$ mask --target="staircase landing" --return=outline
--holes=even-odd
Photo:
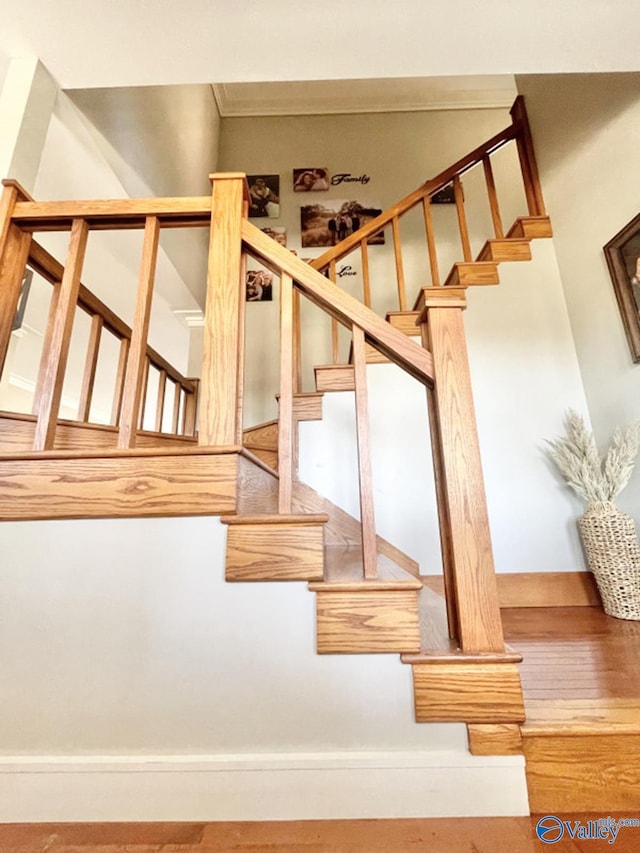
[[[502,611],[506,639],[523,654],[523,662],[519,665],[525,699],[526,723],[521,727],[522,747],[526,760],[530,805],[533,812],[584,810],[598,812],[623,811],[633,813],[640,808],[640,622],[623,621],[606,616],[600,607],[556,607],[552,608],[513,608]]]

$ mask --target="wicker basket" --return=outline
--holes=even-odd
[[[633,519],[618,509],[613,502],[593,502],[588,505],[584,514],[577,520],[589,567],[595,576],[605,611],[608,615],[621,619],[640,620],[640,549]]]

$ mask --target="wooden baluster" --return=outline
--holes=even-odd
[[[172,433],[176,435],[180,434],[180,416],[182,396],[182,387],[177,381],[174,385],[174,397],[172,419]]]
[[[11,338],[12,325],[20,298],[22,280],[31,242],[31,235],[22,231],[13,225],[9,225],[6,230],[6,236],[4,240],[4,251],[0,259],[0,375],[2,374]]]
[[[189,381],[195,385],[194,392],[186,394],[184,412],[183,435],[194,436],[196,431],[198,400],[198,395],[200,380],[192,377]]]
[[[293,291],[293,330],[294,338],[293,342],[294,374],[294,391],[299,394],[302,390],[302,358],[301,335],[301,315],[300,294],[295,288]]]
[[[112,408],[111,418],[110,423],[115,426],[119,425],[121,413],[125,378],[130,342],[129,338],[122,338],[120,342],[120,348]]]
[[[162,426],[166,393],[167,375],[165,370],[161,369],[159,372],[158,388],[156,406],[155,427],[155,431],[159,433],[162,432]]]
[[[407,307],[405,283],[401,247],[401,242],[398,217],[394,216],[392,220],[392,229],[397,282],[399,305],[399,311],[406,311]]]
[[[466,217],[464,206],[464,197],[462,185],[459,177],[457,174],[453,180],[454,195],[464,259],[466,261],[471,261],[472,259],[470,242]]]
[[[363,330],[355,324],[352,329],[353,339],[353,352],[355,387],[357,445],[358,452],[360,506],[364,575],[365,579],[377,578],[377,549],[370,452],[365,338]]]
[[[92,317],[90,333],[85,363],[82,386],[77,417],[79,421],[88,423],[96,374],[103,323],[102,317],[96,314]]]
[[[144,362],[143,370],[140,389],[140,397],[137,418],[138,429],[142,430],[144,427],[149,377],[151,368],[151,364],[149,358],[147,357]]]
[[[436,246],[435,243],[435,236],[432,217],[430,196],[423,196],[422,200],[425,224],[425,228],[428,252],[432,285],[435,286],[440,286],[441,282],[440,280]]]
[[[370,279],[367,240],[363,239],[360,244],[361,249],[363,284],[363,297],[364,303],[367,307],[371,308],[371,300]]]
[[[157,217],[150,216],[146,218],[139,279],[129,352],[125,377],[123,398],[117,447],[121,449],[131,448],[135,446],[139,412],[144,418],[145,394],[142,387],[145,373],[147,342],[156,265],[160,226]]]
[[[339,334],[338,321],[332,317],[331,322],[332,354],[332,364],[339,364]],[[336,281],[336,264],[335,260],[331,260],[329,266],[329,278],[335,285]]]
[[[280,292],[280,386],[278,432],[278,471],[279,475],[278,512],[282,514],[290,514],[292,510],[292,489],[294,458],[293,425],[293,289],[292,280],[289,275],[282,273]]]
[[[47,323],[44,334],[39,365],[38,376],[32,404],[32,414],[36,415],[38,414],[42,392],[46,380],[48,365],[48,355],[50,351],[53,331],[57,314],[60,295],[60,282],[58,281],[53,286],[48,312]]]
[[[491,214],[494,230],[495,238],[502,239],[504,234],[497,196],[493,172],[489,156],[487,154],[482,160],[489,201]]]
[[[245,196],[248,192],[244,175],[231,173],[226,175],[212,175],[212,217],[208,267],[200,412],[199,444],[207,446],[242,445],[242,355],[244,349],[242,316],[244,312],[245,286],[241,278],[242,266],[241,233]]]
[[[546,216],[545,208],[528,118],[522,96],[518,96],[515,101],[510,111],[513,125],[516,131],[516,142],[520,162],[529,214],[533,216]]]
[[[48,360],[39,399],[33,449],[37,451],[53,449],[59,408],[79,289],[81,272],[88,238],[88,226],[86,220],[76,219],[72,223],[67,258],[61,282],[58,286],[59,292],[57,308],[50,335],[50,345],[47,353],[42,355]]]
[[[457,615],[455,630],[463,652],[474,653],[503,652],[504,645],[481,464],[462,314],[466,304],[464,288],[433,288],[425,291],[425,307],[420,321],[429,328],[424,331],[432,354],[434,375],[432,428],[438,433],[435,438],[439,458],[436,464],[436,475],[440,465],[438,498],[443,501],[441,521],[448,528],[443,547],[443,561],[455,589],[455,604]]]

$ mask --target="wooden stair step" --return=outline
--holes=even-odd
[[[311,581],[323,578],[323,528],[328,518],[327,514],[295,515],[264,514],[266,515],[224,516],[220,520],[228,526],[227,536],[225,577],[227,581]]]
[[[444,599],[425,586],[419,597],[419,619],[421,646],[419,654],[402,654],[402,662],[412,665],[412,671],[416,722],[459,722],[489,724],[513,724],[521,722],[525,716],[519,673],[516,665],[522,658],[518,653],[507,647],[503,653],[472,654],[463,652],[449,636]]]
[[[548,216],[528,216],[524,217],[519,217],[507,233],[508,238],[514,237],[530,239],[551,238],[553,235],[552,227]]]
[[[323,392],[298,392],[293,394],[293,416],[296,421],[322,420],[322,412]],[[280,395],[276,394],[276,399],[279,404]]]
[[[449,287],[486,286],[499,284],[499,276],[497,264],[493,261],[472,261],[468,262],[461,262],[454,264],[452,269],[444,283],[444,286]]]
[[[527,261],[531,260],[531,249],[529,240],[514,237],[510,238],[488,240],[484,245],[477,258],[478,261],[509,262]]]
[[[243,446],[253,453],[270,467],[277,471],[278,465],[278,420],[273,420],[243,430]]]
[[[382,555],[378,556],[379,579],[364,581],[361,548],[357,546],[345,547],[335,546],[325,548],[325,580],[321,583],[310,583],[308,588],[316,593],[317,653],[324,654],[394,653],[417,651],[420,643],[417,604],[421,581]]]
[[[354,366],[348,364],[346,365],[321,365],[314,368],[316,386],[317,392],[336,391],[353,391],[355,387]]]
[[[395,328],[408,336],[421,336],[421,330],[418,322],[420,315],[420,311],[398,311],[396,312],[388,312],[386,316],[387,321]]]

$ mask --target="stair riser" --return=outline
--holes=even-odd
[[[335,367],[320,367],[315,369],[316,381],[316,388],[318,392],[335,391],[353,391],[355,387],[354,369],[350,366],[337,366]]]
[[[525,720],[523,698],[519,673],[515,664],[495,664],[428,663],[412,665],[416,722],[515,723]]]
[[[226,566],[225,576],[227,581],[312,581],[323,580],[323,524],[273,524],[229,524],[227,537]]]
[[[418,595],[416,591],[392,590],[379,591],[343,592],[333,590],[329,592],[317,592],[317,650],[320,654],[396,653],[418,651],[420,647],[418,616]]]

